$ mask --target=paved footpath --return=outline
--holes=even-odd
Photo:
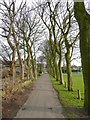
[[[30,93],[30,95],[27,101],[26,102],[18,112],[15,118],[64,118],[64,115],[62,113],[62,107],[58,99],[57,93],[56,92],[53,87],[48,74],[46,74],[42,75],[39,79],[40,80],[35,81],[33,89]]]

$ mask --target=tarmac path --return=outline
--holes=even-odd
[[[63,112],[62,107],[58,99],[57,93],[56,92],[53,87],[48,74],[46,74],[42,75],[37,81],[35,81],[33,89],[30,93],[30,95],[27,101],[26,102],[18,112],[15,118],[65,118],[62,112]]]

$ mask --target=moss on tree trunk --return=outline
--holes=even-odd
[[[68,48],[67,51],[66,55],[65,53],[67,67],[67,71],[68,83],[68,91],[73,91],[73,87],[72,74],[71,65],[70,52],[70,48]]]
[[[60,84],[64,84],[63,73],[62,73],[61,61],[63,60],[61,59],[62,58],[61,52],[60,52],[60,55],[59,55],[59,63],[58,63],[58,67],[59,67],[59,74],[60,74]],[[61,50],[60,50],[61,51]]]
[[[75,16],[78,22],[80,31],[80,50],[81,54],[82,66],[83,70],[84,86],[84,106],[86,110],[87,110],[89,115],[90,115],[90,16],[86,11],[84,5],[84,3],[82,2],[78,2],[80,3],[75,2],[74,5],[75,12]]]

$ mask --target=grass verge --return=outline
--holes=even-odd
[[[65,89],[64,85],[60,85],[59,81],[57,81],[52,77],[50,75],[50,78],[52,82],[53,86],[58,93],[58,98],[59,96],[60,101],[64,108],[64,112],[66,116],[71,118],[71,117],[75,118],[76,117],[85,117],[85,114],[83,109],[84,99],[84,86],[83,81],[82,74],[73,74],[73,80],[74,88],[74,92],[68,92],[68,88],[66,87]],[[81,96],[82,98],[81,100],[77,99],[78,95],[77,92],[78,88],[81,92]],[[68,75],[64,74],[64,79],[67,84],[67,76]]]

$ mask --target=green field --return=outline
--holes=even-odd
[[[63,106],[68,107],[76,107],[83,108],[84,100],[84,89],[83,78],[81,73],[76,73],[78,74],[73,74],[73,80],[74,88],[74,92],[68,92],[68,88],[65,88],[64,85],[60,85],[59,82],[60,81],[56,82],[58,81],[55,81],[55,79],[51,77],[52,82],[55,89],[58,91],[60,100],[63,105]],[[81,95],[82,99],[80,100],[77,99],[78,94],[77,93],[78,88],[81,92]],[[67,81],[67,76],[68,75],[64,74],[64,79],[66,83]]]

